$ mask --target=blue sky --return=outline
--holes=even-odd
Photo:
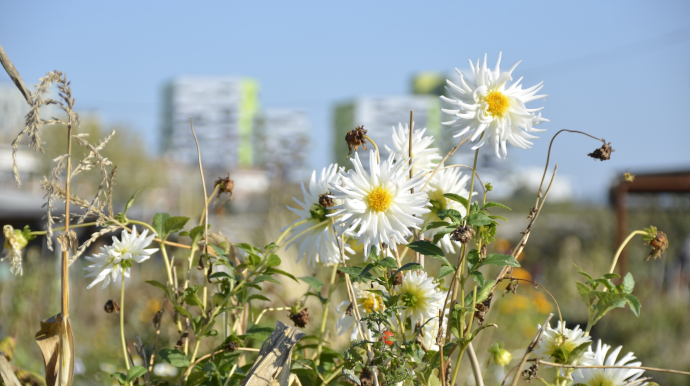
[[[490,64],[495,62],[498,52],[503,50],[503,65],[524,59],[514,75],[525,76],[525,87],[544,80],[548,99],[531,103],[545,105],[544,116],[552,121],[539,127],[548,129],[532,150],[508,149],[516,166],[543,166],[550,137],[560,129],[584,130],[612,142],[616,151],[612,160],[601,164],[584,156],[598,145],[585,137],[565,136],[555,144],[555,162],[560,162],[559,173],[569,174],[582,198],[603,199],[610,180],[618,172],[690,168],[690,126],[684,117],[690,101],[690,1],[588,1],[568,2],[546,1],[502,1],[470,2],[422,1],[277,2],[202,1],[192,2],[148,1],[22,1],[0,0],[0,42],[28,84],[32,84],[48,70],[59,69],[69,74],[78,106],[99,112],[107,123],[124,123],[143,133],[152,150],[157,148],[160,84],[176,74],[251,76],[260,82],[263,107],[297,107],[308,111],[313,121],[311,159],[313,168],[324,166],[329,160],[332,103],[361,95],[398,94],[408,92],[410,75],[418,71],[448,71],[488,52]],[[3,71],[0,80],[8,80]]]

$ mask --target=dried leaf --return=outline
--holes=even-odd
[[[69,386],[72,384],[74,364],[74,352],[73,337],[71,327],[69,320],[63,320],[62,315],[58,314],[48,319],[41,321],[41,329],[35,334],[35,339],[42,353],[44,362],[47,386]],[[61,361],[61,353],[65,359]]]

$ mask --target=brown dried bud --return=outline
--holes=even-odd
[[[228,193],[230,194],[230,198],[232,198],[234,186],[234,180],[230,179],[229,174],[228,172],[228,177],[226,178],[218,178],[215,182],[214,187],[218,186],[218,190],[217,197],[219,197],[223,193]]]
[[[522,373],[522,375],[527,382],[530,383],[537,377],[538,371],[538,366],[536,363],[529,368],[530,369],[525,369]]]
[[[668,239],[664,232],[660,231],[657,231],[656,237],[647,243],[652,247],[652,250],[648,256],[645,260],[648,260],[652,258],[656,259],[660,257],[665,251],[669,245]]]
[[[153,324],[156,329],[160,328],[160,325],[162,320],[163,312],[164,312],[163,309],[162,309],[157,312],[156,313],[153,318],[152,321]]]
[[[203,260],[203,256],[200,256],[198,266],[197,264],[197,268],[199,271],[203,271],[205,268],[205,266]]]
[[[397,273],[394,279],[394,283],[393,284],[394,286],[401,285],[403,282],[403,277],[402,272],[398,272],[400,273]]]
[[[349,131],[346,135],[345,139],[347,143],[349,151],[348,156],[352,153],[353,147],[356,152],[360,145],[365,149],[363,150],[368,150],[364,145],[366,142],[364,137],[368,131],[363,129],[363,126],[358,126],[353,130]]]
[[[174,347],[175,348],[177,349],[183,347],[187,341],[188,337],[188,333],[185,332],[177,342]]]
[[[532,207],[531,209],[530,207],[530,212],[527,218],[531,220],[533,219],[537,212],[537,208],[536,207]]]
[[[484,243],[480,249],[480,255],[482,258],[486,258],[487,254],[487,245],[485,244]]]
[[[292,314],[292,312],[289,316],[289,317],[297,327],[304,328],[307,324],[309,321],[309,315],[307,311],[307,308],[303,308],[300,312]]]
[[[329,192],[319,195],[319,204],[325,208],[328,208],[334,206],[335,204],[332,198],[328,197],[332,194],[329,190]]]
[[[508,293],[511,292],[514,294],[516,294],[517,286],[518,288],[519,281],[515,280],[511,280],[511,282],[506,287],[502,296],[503,296]]]
[[[375,385],[374,378],[374,374],[367,368],[365,368],[361,371],[359,379],[360,377],[361,386],[371,386]]]
[[[611,146],[611,145],[610,141],[608,144],[604,143],[600,148],[596,149],[591,153],[587,155],[595,159],[599,159],[600,161],[609,160],[611,155],[611,153],[615,151]]]
[[[471,226],[467,225],[465,226],[459,226],[456,230],[452,232],[450,236],[451,240],[457,241],[463,244],[465,244],[472,240],[475,234],[475,229]]]
[[[120,307],[118,303],[114,300],[109,300],[104,304],[104,309],[106,313],[113,313],[119,314],[120,310]]]
[[[475,305],[476,310],[474,316],[477,321],[478,326],[482,326],[485,320],[485,316],[489,309],[490,308],[493,295],[494,294],[490,293],[487,299],[483,302]]]
[[[232,341],[225,345],[225,349],[230,352],[234,352],[238,347],[238,345],[236,342]]]

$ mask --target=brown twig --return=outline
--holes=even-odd
[[[0,61],[8,74],[24,97],[29,105],[32,106],[33,102],[31,98],[31,94],[28,89],[25,85],[20,75],[7,55],[1,45],[0,47]]]
[[[530,354],[534,349],[539,342],[552,317],[553,317],[553,313],[550,313],[546,319],[535,337],[528,347],[520,363],[516,366],[517,370],[513,379],[511,386],[516,386],[518,382],[520,374]],[[512,368],[506,376],[501,384],[503,386],[512,372]]]
[[[690,376],[690,372],[676,370],[657,368],[641,366],[626,366],[604,365],[595,365],[591,366],[577,365],[566,365],[544,361],[540,359],[535,359],[534,361],[539,364],[556,367],[580,369],[604,369],[608,368],[615,369],[644,370],[646,371],[661,372],[681,375],[685,375]]]

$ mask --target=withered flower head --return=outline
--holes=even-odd
[[[307,308],[302,308],[299,312],[295,313],[290,313],[289,317],[297,327],[304,328],[309,322],[309,315],[307,311]]]
[[[188,333],[185,332],[177,342],[174,347],[175,348],[177,349],[184,346],[188,338]]]
[[[230,198],[232,198],[234,186],[234,180],[230,179],[229,174],[228,172],[228,177],[226,178],[218,178],[215,182],[214,187],[218,186],[218,190],[217,197],[219,197],[223,193],[228,193],[230,194]]]
[[[484,302],[476,304],[475,319],[477,320],[478,326],[482,326],[485,320],[486,312],[488,312],[489,308],[490,308],[493,295],[491,292],[488,297]]]
[[[615,151],[611,146],[611,145],[610,141],[608,144],[604,143],[601,147],[596,149],[591,153],[587,155],[595,159],[599,159],[601,161],[609,160],[611,155],[611,153]]]
[[[624,175],[624,180],[627,182],[632,182],[634,181],[636,176],[635,175],[628,172],[627,171]]]
[[[669,245],[668,239],[664,232],[658,231],[656,227],[650,225],[650,228],[645,228],[646,234],[642,236],[644,240],[648,241],[648,245],[652,246],[652,250],[649,254],[645,261],[647,261],[653,258],[656,259],[660,257],[665,251]]]
[[[358,126],[353,130],[349,131],[346,135],[345,139],[347,143],[349,151],[348,156],[352,153],[353,147],[356,152],[360,144],[365,150],[369,150],[363,145],[366,143],[364,138],[368,130],[364,130],[362,126]]]
[[[394,286],[401,285],[403,282],[403,277],[402,272],[400,272],[395,276],[394,281]]]
[[[152,322],[154,326],[154,328],[158,329],[162,320],[163,312],[164,312],[162,308],[161,310],[157,311],[152,320]]]
[[[109,300],[105,303],[104,307],[104,311],[107,313],[113,313],[119,314],[120,310],[120,307],[118,303],[114,300]]]
[[[465,244],[472,240],[475,234],[475,229],[471,226],[467,225],[465,226],[459,226],[456,230],[452,232],[450,236],[451,240],[457,241],[463,244]]]
[[[334,206],[335,204],[332,198],[328,196],[332,194],[329,190],[329,192],[319,195],[319,204],[325,208],[328,208]]]
[[[234,352],[238,347],[238,345],[236,342],[232,341],[230,342],[229,342],[225,345],[225,349],[230,352]]]
[[[375,384],[374,381],[374,374],[367,368],[363,368],[360,374],[360,381],[362,386],[372,386]]]

